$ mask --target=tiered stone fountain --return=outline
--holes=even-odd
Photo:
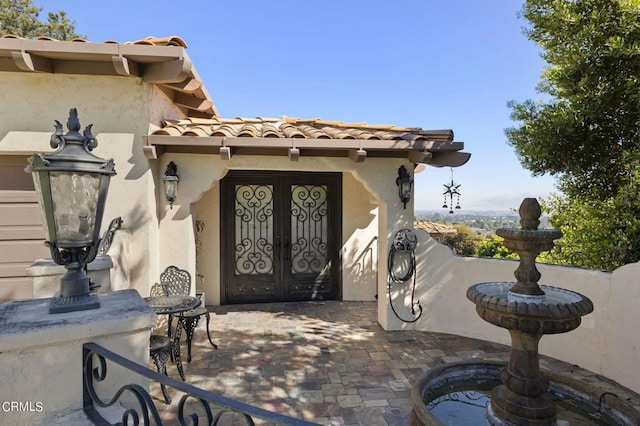
[[[521,229],[500,229],[495,233],[504,238],[504,245],[519,254],[520,264],[515,273],[517,283],[503,282],[491,282],[476,284],[468,289],[467,296],[476,306],[477,313],[486,321],[508,330],[511,336],[511,351],[508,366],[500,375],[501,384],[492,391],[490,404],[487,409],[487,417],[492,425],[556,425],[556,408],[548,393],[549,381],[540,371],[538,345],[541,338],[546,334],[566,333],[578,327],[581,322],[581,317],[593,311],[593,304],[588,298],[580,294],[559,288],[537,284],[541,276],[536,267],[535,259],[541,252],[550,250],[554,245],[553,241],[563,236],[559,230],[538,230],[541,211],[536,198],[526,198],[520,206]]]

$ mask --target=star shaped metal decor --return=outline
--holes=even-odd
[[[444,184],[445,189],[444,196],[444,201],[443,208],[448,208],[450,209],[449,213],[451,214],[455,213],[453,209],[460,209],[460,198],[461,194],[459,190],[461,185],[462,184],[456,184],[453,180],[453,169],[451,169],[451,180],[450,184]],[[455,208],[454,205],[454,197],[455,199]]]

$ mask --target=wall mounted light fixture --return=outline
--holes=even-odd
[[[398,170],[398,176],[396,179],[396,184],[398,187],[399,197],[405,209],[408,202],[410,201],[412,188],[413,184],[413,179],[403,164]]]
[[[172,161],[168,164],[164,175],[162,178],[164,186],[164,190],[166,199],[169,204],[171,209],[175,200],[177,196],[177,188],[179,180],[179,176],[177,174],[177,165]]]

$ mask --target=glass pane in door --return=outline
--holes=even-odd
[[[235,185],[235,197],[234,214],[235,218],[234,247],[235,254],[234,263],[234,276],[272,274],[274,270],[273,257],[273,185],[244,184],[244,185]]]
[[[328,265],[328,202],[327,195],[328,191],[326,185],[312,185],[291,185],[291,204],[290,208],[291,218],[291,229],[290,274],[322,273]]]

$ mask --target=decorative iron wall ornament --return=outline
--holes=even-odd
[[[235,224],[235,240],[234,244],[235,256],[235,275],[246,275],[269,274],[273,273],[273,185],[259,185],[235,185],[235,204],[234,213],[236,217]]]
[[[327,216],[328,210],[327,185],[291,185],[291,273],[320,273],[327,264],[327,247],[328,235]]]
[[[121,228],[123,221],[121,217],[117,217],[111,221],[100,242],[98,249],[97,255],[106,255],[112,245],[113,239],[115,232]]]
[[[450,209],[449,213],[451,214],[455,213],[453,209],[460,209],[460,198],[461,194],[459,189],[460,189],[461,184],[456,184],[453,179],[453,168],[451,168],[451,180],[450,184],[444,184],[445,189],[444,196],[444,201],[443,208],[448,208]],[[455,199],[455,208],[454,205],[454,197]]]

